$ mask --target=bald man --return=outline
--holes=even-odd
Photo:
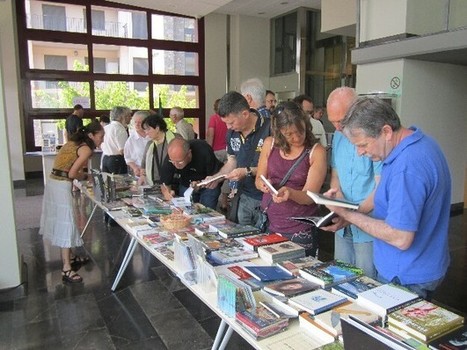
[[[209,176],[217,173],[223,164],[217,159],[211,146],[204,141],[196,139],[187,141],[181,138],[175,138],[169,143],[167,160],[162,169],[161,180],[168,188],[182,197],[184,193],[190,186],[194,186],[195,190],[193,193],[193,202],[202,204],[213,209],[216,209],[220,192],[221,183],[216,187],[212,189],[208,188],[198,188],[195,184]]]

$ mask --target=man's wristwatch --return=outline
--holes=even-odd
[[[250,176],[250,177],[252,176],[252,172],[251,168],[247,166],[246,169],[246,176]]]

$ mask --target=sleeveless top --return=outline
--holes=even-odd
[[[73,164],[78,158],[78,149],[85,144],[77,144],[71,141],[66,143],[60,150],[56,156],[54,162],[53,169],[68,173],[71,168]],[[50,177],[57,180],[68,181],[73,180],[63,176],[58,176],[50,173]]]
[[[264,193],[261,205],[263,210],[270,202],[267,212],[269,223],[269,228],[270,232],[286,234],[291,234],[299,232],[310,231],[311,226],[288,218],[292,216],[310,216],[314,215],[317,209],[317,204],[303,205],[299,204],[291,200],[281,203],[272,202],[270,193]],[[273,147],[268,159],[267,174],[273,186],[278,186],[286,174],[301,154],[297,158],[290,160],[282,158],[279,148]],[[306,182],[310,165],[310,160],[313,150],[312,150],[309,157],[305,157],[300,163],[290,177],[285,185],[286,186],[296,190],[302,190]]]

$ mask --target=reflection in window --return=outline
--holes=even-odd
[[[144,47],[135,47],[111,45],[107,45],[93,44],[93,57],[106,57],[106,74],[134,74],[134,60],[136,59],[147,60],[148,49]],[[148,75],[148,70],[147,66],[145,72],[137,73],[140,74]]]
[[[96,81],[94,85],[95,91],[96,109],[101,110],[109,110],[116,106],[125,106],[134,109],[149,109],[148,83],[138,83],[142,89],[142,92],[135,89],[135,82],[115,81]]]
[[[53,120],[35,119],[33,120],[34,138],[34,147],[40,147],[43,145],[43,141],[44,135],[49,135],[55,137],[57,141],[57,144],[63,144],[64,142],[63,128],[65,123],[64,119],[59,120],[55,119]]]
[[[158,15],[152,14],[152,38],[154,39],[175,41],[190,42],[198,42],[196,19],[163,15]]]
[[[199,90],[198,86],[190,85],[156,84],[158,85],[154,85],[154,106],[159,106],[159,95],[163,108],[171,108],[177,106],[184,108],[199,108]]]
[[[108,7],[96,6],[92,6],[92,12],[95,13],[100,12],[104,13],[104,18],[100,17],[95,19],[99,22],[99,28],[93,24],[93,35],[111,37],[128,38],[147,39],[147,21],[146,13],[142,11],[134,11]]]
[[[72,108],[74,104],[73,102],[73,98],[78,97],[89,97],[89,83],[83,82],[53,81],[39,80],[33,80],[31,83],[31,92],[32,108],[51,108],[55,109],[62,108]]]
[[[273,54],[274,62],[274,74],[287,73],[295,71],[296,67],[297,43],[297,13],[296,12],[280,17],[274,20],[274,44],[273,48],[274,50]]]
[[[168,75],[197,76],[198,74],[198,54],[193,52],[176,51],[160,50],[153,50],[153,74]]]
[[[87,54],[87,45],[82,45],[67,43],[60,43],[37,41],[28,41],[29,67],[32,69],[48,69],[59,70],[82,71],[87,71],[85,57]]]
[[[52,5],[41,1],[31,0],[29,2],[29,6],[26,6],[26,12],[27,28],[72,32],[86,32],[85,21],[85,6],[67,4],[59,5]]]
[[[148,60],[144,58],[134,58],[133,61],[133,73],[136,74],[144,75],[148,75]],[[145,91],[148,86],[148,84],[143,82],[135,82],[134,85],[135,90],[141,91]]]

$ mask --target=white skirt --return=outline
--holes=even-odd
[[[50,241],[53,246],[57,246],[63,248],[69,248],[78,247],[83,245],[83,241],[80,236],[81,234],[76,225],[73,206],[72,187],[72,182],[68,181],[61,181],[54,179],[48,178],[44,193],[41,218],[39,234],[43,235],[43,237]]]

